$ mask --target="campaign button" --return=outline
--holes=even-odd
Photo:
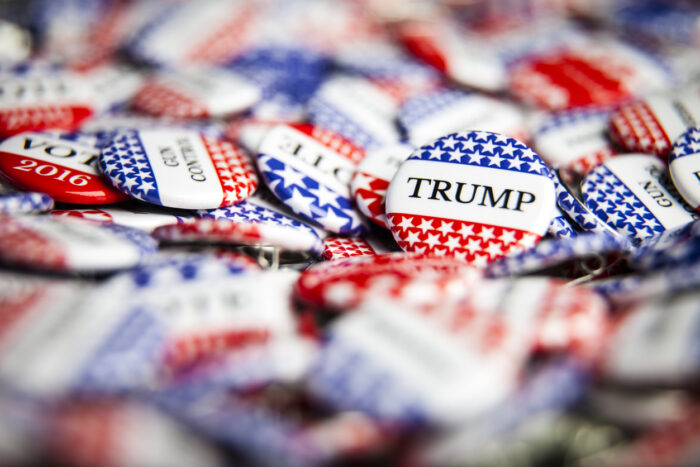
[[[510,252],[531,248],[545,234],[552,219],[555,207],[555,190],[548,169],[538,155],[523,143],[501,134],[480,131],[452,134],[441,138],[415,151],[401,166],[392,180],[387,192],[386,207],[388,224],[397,242],[404,250],[454,256],[480,267]]]
[[[23,73],[3,73],[0,89],[0,136],[5,137],[24,132],[51,129],[73,130],[94,113],[93,97],[86,90],[90,86],[77,75],[58,70],[30,70]]]
[[[533,146],[547,163],[551,166],[563,167],[584,174],[619,153],[607,136],[611,111],[607,109],[594,109],[578,109],[554,113],[543,119],[536,128],[533,135]]]
[[[11,185],[22,190],[43,192],[51,196],[55,201],[80,204],[107,204],[125,200],[126,196],[112,186],[100,176],[97,167],[99,152],[96,148],[64,139],[55,135],[39,133],[23,133],[7,139],[0,144],[0,172]]]
[[[0,178],[0,214],[27,214],[43,212],[51,210],[54,205],[54,201],[48,194],[37,192],[23,192],[14,190],[8,186],[3,184]]]
[[[261,173],[267,185],[277,198],[301,217],[331,232],[346,235],[362,235],[367,231],[361,216],[355,209],[348,185],[357,165],[365,156],[365,152],[342,137],[330,131],[306,124],[294,125],[278,125],[269,131],[260,144],[257,163]]]
[[[263,220],[255,222],[236,222],[224,219],[220,220],[206,218],[204,219],[190,219],[185,222],[158,227],[153,233],[156,238],[172,242],[211,242],[260,246],[258,245],[273,246],[292,251],[312,251],[319,254],[321,250],[321,241],[317,234],[310,228],[306,227],[285,226],[274,222],[267,222]]]
[[[456,132],[481,130],[505,134],[524,141],[528,141],[528,130],[521,111],[513,105],[481,94],[454,90],[438,89],[415,97],[405,102],[400,109],[398,119],[407,133],[408,139],[414,146],[421,146],[442,136]]]
[[[555,216],[548,227],[547,233],[552,236],[559,239],[566,238],[571,238],[577,236],[577,232],[566,216],[565,216],[558,206],[555,212]]]
[[[595,40],[579,46],[537,55],[523,61],[514,66],[510,73],[510,90],[517,97],[523,101],[548,110],[559,110],[593,106],[614,106],[633,96],[664,88],[670,83],[670,75],[663,65],[640,50],[615,40]]]
[[[358,164],[350,183],[350,189],[358,209],[367,217],[382,227],[386,227],[385,204],[385,194],[391,180],[402,162],[406,160],[415,148],[406,144],[398,144],[375,148],[367,151],[366,157]]]
[[[619,237],[618,233],[589,209],[584,202],[580,184],[583,178],[581,174],[571,169],[559,168],[551,171],[553,181],[554,181],[558,208],[574,221],[579,228],[586,232],[592,232],[603,233],[615,237]]]
[[[400,139],[399,131],[394,122],[398,108],[398,103],[393,97],[371,82],[362,78],[342,76],[335,76],[325,81],[308,103],[309,118],[313,124],[333,131],[346,138],[361,147],[366,148],[398,143]]]
[[[613,139],[629,151],[653,154],[665,158],[671,152],[673,143],[691,127],[698,127],[700,120],[700,86],[691,86],[678,92],[667,95],[656,95],[622,106],[610,117],[610,134]]]
[[[304,271],[295,287],[294,294],[302,302],[315,307],[339,311],[351,309],[373,298],[379,297],[412,305],[443,304],[463,298],[466,291],[480,280],[482,274],[471,266],[453,258],[413,253],[393,252],[373,255],[360,255],[347,258],[322,262],[311,266]]]
[[[680,194],[687,203],[696,211],[700,210],[700,127],[694,127],[685,132],[674,144],[673,149],[669,157],[669,171],[674,184]]]
[[[137,199],[157,205],[186,209],[210,209],[234,204],[243,200],[253,193],[258,185],[258,179],[250,156],[231,143],[192,130],[164,129],[122,130],[115,133],[112,140],[105,146],[99,159],[100,166],[105,176],[122,192]]]
[[[150,78],[138,91],[131,102],[134,108],[153,115],[181,118],[197,118],[220,117],[241,112],[255,104],[262,96],[259,88],[238,74],[226,70],[213,68],[193,68],[174,72],[162,72]]]
[[[581,189],[586,206],[597,216],[622,235],[641,241],[659,236],[665,232],[674,230],[693,221],[692,213],[676,194],[668,177],[665,164],[655,156],[640,154],[631,154],[614,158],[589,172],[582,182]]]
[[[377,253],[369,242],[363,238],[356,238],[331,236],[323,241],[323,250],[322,254],[324,259],[329,260],[341,259],[358,256],[369,255],[376,255]]]
[[[160,226],[183,221],[194,216],[190,213],[177,211],[173,212],[169,212],[166,210],[158,211],[154,209],[152,205],[146,205],[140,206],[135,204],[126,204],[116,207],[64,209],[55,209],[50,212],[50,215],[82,218],[96,222],[105,223],[113,223],[145,231],[150,233],[156,228]]]
[[[157,245],[156,241],[146,233],[121,226],[100,224],[80,219],[75,219],[52,216],[3,216],[0,222],[0,260],[5,263],[35,269],[68,272],[105,272],[134,267],[156,251]]]

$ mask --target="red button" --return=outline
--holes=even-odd
[[[118,202],[129,198],[115,189],[99,175],[96,165],[100,150],[48,135],[39,133],[23,133],[5,140],[0,146],[0,174],[4,176],[11,185],[23,190],[39,191],[50,195],[55,201],[82,204],[106,204]]]

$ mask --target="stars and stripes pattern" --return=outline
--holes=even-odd
[[[681,135],[674,144],[671,152],[669,155],[669,164],[675,160],[687,156],[700,154],[700,127],[694,127],[696,128],[691,128]]]
[[[411,128],[434,116],[443,112],[448,108],[468,98],[474,94],[469,92],[450,90],[445,90],[441,89],[419,95],[406,101],[400,108],[398,118],[399,123],[409,132]]]
[[[206,135],[201,135],[202,141],[213,164],[224,193],[224,198],[222,205],[230,205],[242,201],[254,193],[258,186],[259,182],[253,159],[248,153],[237,147],[233,143]]]
[[[359,214],[355,209],[350,199],[333,191],[326,186],[274,157],[262,153],[258,158],[258,164],[262,175],[268,186],[275,196],[279,199],[295,213],[314,224],[334,233],[353,236],[360,236],[366,234],[366,228]]]
[[[104,148],[99,159],[100,169],[109,179],[113,185],[123,192],[142,201],[160,205],[161,203],[155,176],[144,147],[139,137],[138,130],[124,130],[116,133],[114,137]]]
[[[617,176],[612,173],[606,166],[602,165],[590,172],[581,185],[585,206],[598,217],[621,234],[639,241],[657,236],[664,232],[665,228],[654,215]]]
[[[318,237],[318,234],[309,226],[283,213],[256,204],[250,200],[245,200],[235,205],[219,208],[212,210],[198,210],[197,214],[203,218],[218,220],[228,220],[235,223],[270,224],[293,228],[312,233]]]
[[[388,213],[388,219],[396,240],[400,247],[406,251],[421,253],[429,253],[441,256],[451,256],[479,267],[484,267],[490,262],[505,255],[518,251],[531,248],[538,242],[541,236],[530,232],[492,225],[426,216],[415,215],[404,213]]]
[[[578,234],[566,217],[560,211],[559,215],[555,216],[552,220],[547,230],[548,234],[556,238],[571,238],[577,236]]]
[[[209,114],[205,106],[192,97],[187,95],[171,85],[156,78],[148,81],[138,91],[132,99],[132,106],[137,109],[146,113],[157,116],[169,116],[177,118],[206,118]]]
[[[385,209],[385,197],[390,181],[376,177],[366,172],[358,171],[353,176],[350,186],[356,205],[360,212],[382,227],[387,228]]]
[[[645,101],[640,101],[621,106],[611,117],[609,132],[612,139],[617,143],[631,152],[639,152],[656,155],[660,157],[666,157],[671,149],[671,142],[657,117]]]
[[[613,236],[619,235],[604,221],[598,217],[592,212],[581,202],[573,196],[559,179],[557,175],[552,174],[552,179],[555,185],[555,190],[558,206],[568,217],[574,221],[579,228],[586,232],[592,232],[601,233]]]
[[[478,166],[493,169],[500,169],[549,177],[550,170],[543,161],[539,155],[526,145],[506,135],[484,131],[475,131],[466,133],[454,133],[441,138],[413,153],[407,160],[415,159]]]
[[[356,256],[373,255],[377,254],[369,243],[364,238],[356,238],[333,236],[324,240],[323,245],[323,250],[322,255],[324,259],[331,260],[347,258]]]
[[[489,264],[485,270],[485,275],[489,277],[505,277],[513,275],[524,274],[540,270],[559,264],[592,255],[631,250],[631,244],[623,237],[615,238],[604,234],[592,233],[585,233],[574,237],[559,239],[545,239],[530,249],[503,257]]]
[[[54,205],[54,200],[48,195],[43,193],[33,192],[3,193],[0,185],[0,214],[29,214],[50,211]]]
[[[41,104],[43,105],[21,106],[13,108],[0,108],[0,136],[11,136],[18,133],[29,131],[39,131],[47,129],[56,129],[71,130],[77,127],[88,118],[93,115],[93,109],[86,105],[55,105]]]

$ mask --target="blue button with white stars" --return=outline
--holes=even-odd
[[[592,170],[584,179],[581,186],[582,195],[587,208],[619,233],[640,243],[661,235],[666,231],[672,231],[693,221],[693,216],[677,195],[668,177],[665,164],[655,156],[640,154],[629,154],[614,158]]]
[[[268,132],[259,146],[258,167],[265,182],[274,195],[295,213],[304,219],[331,232],[346,235],[362,235],[366,233],[367,227],[359,212],[355,209],[350,192],[349,183],[357,164],[364,156],[364,152],[337,134],[309,125],[279,125]]]
[[[37,192],[24,192],[14,190],[0,183],[0,214],[29,214],[50,211],[54,206],[54,200],[48,194]]]
[[[679,137],[677,141],[674,143],[672,151],[669,157],[669,169],[672,180],[678,191],[685,201],[697,211],[700,210],[700,127],[695,127],[689,129]]]

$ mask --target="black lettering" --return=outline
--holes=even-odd
[[[513,191],[510,189],[504,189],[497,199],[494,198],[492,187],[488,186],[484,186],[482,200],[478,205],[485,206],[487,195],[490,199],[491,207],[495,207],[502,198],[504,198],[503,202],[501,206],[498,206],[502,209],[508,209],[508,204],[510,195]]]
[[[518,191],[518,196],[514,210],[518,211],[522,211],[521,207],[523,203],[524,204],[529,204],[534,202],[536,198],[534,194],[527,192]],[[529,198],[525,199],[526,194]]]
[[[696,177],[698,180],[699,183],[700,181],[700,171],[695,171],[697,172],[693,172]]]
[[[455,199],[456,201],[464,204],[468,204],[472,202],[474,200],[475,196],[477,190],[480,185],[476,184],[472,184],[473,188],[471,198],[467,201],[461,199],[461,194],[463,186],[467,184],[462,182],[457,182],[457,187],[455,195]]]
[[[62,157],[62,158],[75,156],[76,152],[74,149],[68,147],[62,146],[48,146],[43,150],[48,154],[55,157]],[[56,152],[57,149],[60,152]]]
[[[34,145],[33,144],[32,140],[29,138],[25,138],[23,149],[32,149],[34,148],[43,146],[47,144],[47,143],[45,140],[44,142],[40,144]]]
[[[413,177],[409,177],[407,181],[409,184],[411,180],[416,180],[416,184],[413,193],[408,197],[415,198],[420,198],[419,193],[420,188],[421,184],[423,181],[432,182],[432,180],[430,179],[421,178]]]
[[[447,201],[451,201],[445,192],[451,188],[451,183],[447,181],[443,180],[435,179],[433,189],[432,194],[429,199],[437,200],[437,195],[439,192],[443,199]]]

